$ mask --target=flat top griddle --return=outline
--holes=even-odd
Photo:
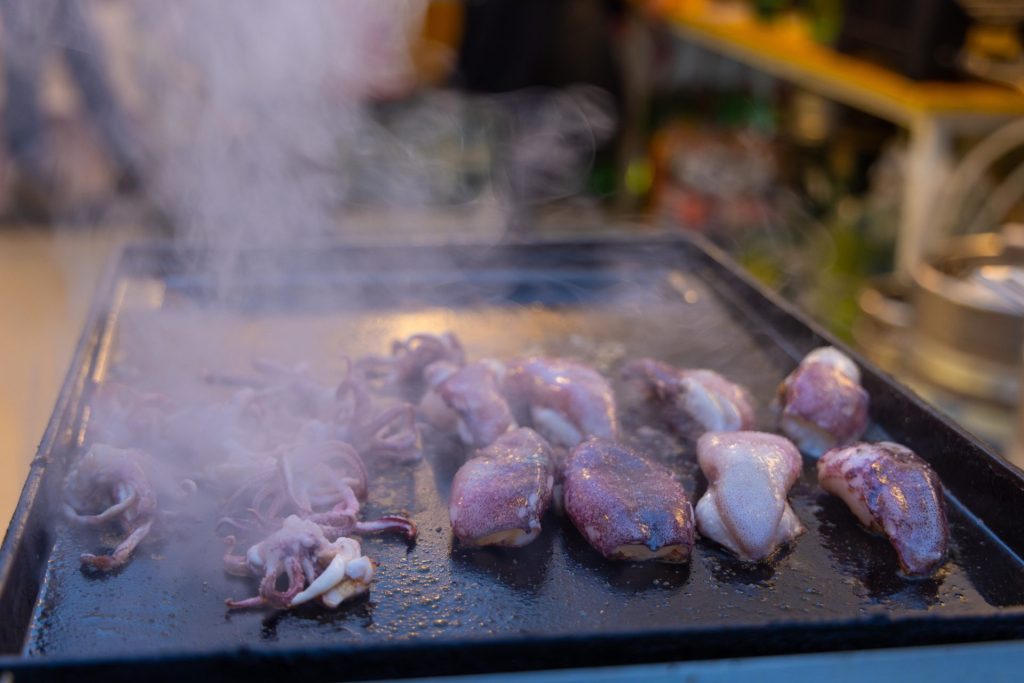
[[[450,481],[464,454],[450,442],[431,440],[424,462],[411,466],[372,466],[367,516],[405,510],[420,524],[420,537],[412,547],[397,538],[367,537],[363,549],[381,565],[369,598],[330,612],[314,606],[284,613],[225,611],[223,599],[253,595],[256,582],[227,576],[221,569],[222,545],[208,522],[178,523],[139,549],[130,564],[115,576],[95,576],[79,570],[78,553],[102,548],[96,536],[60,525],[44,506],[59,498],[65,463],[74,451],[84,406],[100,375],[161,392],[217,391],[199,379],[205,369],[245,371],[251,357],[311,362],[326,381],[340,376],[344,354],[381,353],[390,340],[418,332],[455,331],[473,358],[538,353],[574,356],[609,372],[626,356],[650,355],[679,365],[714,368],[750,388],[758,403],[759,427],[771,430],[770,402],[776,386],[805,352],[828,341],[785,306],[753,285],[711,247],[687,241],[648,244],[549,244],[487,248],[388,250],[393,266],[366,266],[373,249],[325,251],[300,272],[276,258],[270,266],[256,255],[228,298],[210,299],[210,281],[163,248],[138,248],[127,253],[86,335],[0,559],[0,589],[15,618],[3,628],[1,666],[45,676],[73,669],[85,677],[209,675],[228,671],[264,679],[284,676],[354,678],[509,670],[995,639],[1024,636],[1022,535],[1014,523],[1024,508],[1024,485],[1018,473],[862,361],[874,421],[866,438],[901,440],[934,464],[947,487],[951,505],[951,559],[939,574],[924,580],[903,579],[889,542],[863,531],[843,504],[818,488],[811,461],[791,493],[793,507],[809,531],[768,565],[747,565],[709,541],[699,540],[689,565],[614,563],[600,558],[565,519],[549,513],[540,539],[522,550],[463,549],[451,539],[446,504]],[[706,486],[688,445],[659,450],[657,458],[673,467],[695,502]]]

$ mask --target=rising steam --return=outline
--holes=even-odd
[[[345,178],[328,170],[334,167],[339,147],[359,146],[365,98],[406,88],[412,76],[406,48],[426,4],[421,0],[354,0],[350,2],[247,0],[167,2],[148,0],[140,6],[139,18],[147,44],[140,75],[149,95],[154,146],[153,181],[157,197],[169,211],[186,245],[228,248],[270,248],[319,241],[329,236],[338,222],[338,200],[344,193]]]
[[[417,38],[426,5],[425,0],[288,1],[250,0],[167,2],[147,0],[139,6],[138,17],[146,43],[138,69],[150,106],[152,148],[151,179],[157,199],[169,212],[185,245],[233,250],[244,248],[273,248],[335,240],[346,228],[346,213],[353,209],[462,204],[497,197],[509,224],[528,204],[578,194],[596,149],[611,136],[616,122],[606,93],[588,88],[510,94],[496,98],[417,90],[409,49]]]

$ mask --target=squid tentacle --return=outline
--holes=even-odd
[[[234,536],[229,536],[224,539],[228,547],[223,558],[225,571],[236,576],[249,576],[249,568],[247,558],[243,555],[234,554],[234,548],[236,544],[236,540]]]
[[[414,521],[404,517],[396,515],[386,515],[375,520],[363,521],[356,521],[352,529],[352,533],[361,534],[369,534],[394,532],[403,534],[410,541],[415,539],[418,533],[418,528]]]
[[[150,532],[152,525],[152,521],[147,521],[136,528],[120,543],[110,555],[96,555],[89,553],[84,553],[79,557],[82,563],[101,571],[110,571],[121,567],[126,564],[135,548]]]
[[[120,515],[137,503],[139,496],[137,490],[133,487],[129,487],[129,491],[128,495],[121,498],[118,502],[113,504],[100,513],[93,515],[83,515],[77,512],[72,506],[65,504],[64,508],[67,516],[75,522],[87,525],[98,525],[106,523]]]

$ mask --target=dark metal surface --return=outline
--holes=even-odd
[[[250,595],[254,582],[226,576],[221,569],[222,546],[207,523],[184,525],[142,548],[118,575],[97,577],[79,571],[77,553],[96,547],[95,537],[48,524],[47,505],[57,498],[64,465],[74,449],[74,429],[98,363],[117,362],[152,368],[150,389],[167,378],[203,368],[158,368],[162,351],[152,340],[189,334],[176,315],[209,316],[207,329],[262,339],[264,329],[292,329],[297,338],[317,337],[319,348],[358,353],[382,350],[392,334],[453,329],[474,357],[539,351],[576,356],[609,371],[624,355],[650,355],[682,365],[710,367],[748,385],[758,401],[760,427],[772,427],[768,403],[779,380],[823,338],[784,304],[758,289],[710,247],[683,241],[651,244],[550,244],[491,248],[322,251],[312,265],[252,262],[252,279],[240,279],[228,304],[208,301],[206,283],[164,249],[129,250],[84,339],[0,555],[0,595],[8,618],[0,621],[0,668],[43,677],[74,671],[84,677],[169,677],[236,674],[259,678],[367,678],[595,665],[1011,638],[1024,635],[1024,527],[1024,483],[1018,473],[887,378],[861,363],[872,402],[871,438],[889,437],[909,445],[934,465],[951,496],[951,559],[931,580],[903,580],[888,542],[863,532],[843,505],[817,488],[811,462],[791,493],[792,503],[809,532],[768,566],[746,566],[708,541],[699,541],[689,566],[609,563],[592,550],[566,520],[549,515],[542,538],[522,550],[465,550],[452,543],[445,501],[461,453],[447,446],[432,447],[425,462],[413,467],[378,468],[371,484],[369,513],[407,509],[421,526],[420,540],[412,547],[388,538],[368,538],[363,546],[381,565],[370,598],[328,614],[314,606],[288,613],[225,613],[223,598]],[[119,281],[150,276],[168,286],[159,308],[132,312],[113,304]],[[695,500],[706,485],[686,450],[662,455]],[[121,329],[116,350],[104,343],[115,316]],[[299,357],[312,352],[296,342],[287,347]]]

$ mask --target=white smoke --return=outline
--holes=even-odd
[[[343,194],[345,178],[333,172],[339,147],[357,145],[365,99],[401,92],[412,82],[407,47],[423,13],[424,0],[288,0],[186,0],[170,3],[159,0],[139,2],[136,15],[146,43],[138,74],[147,94],[154,191],[190,247],[266,248],[318,241],[330,235],[338,224],[337,199]]]

